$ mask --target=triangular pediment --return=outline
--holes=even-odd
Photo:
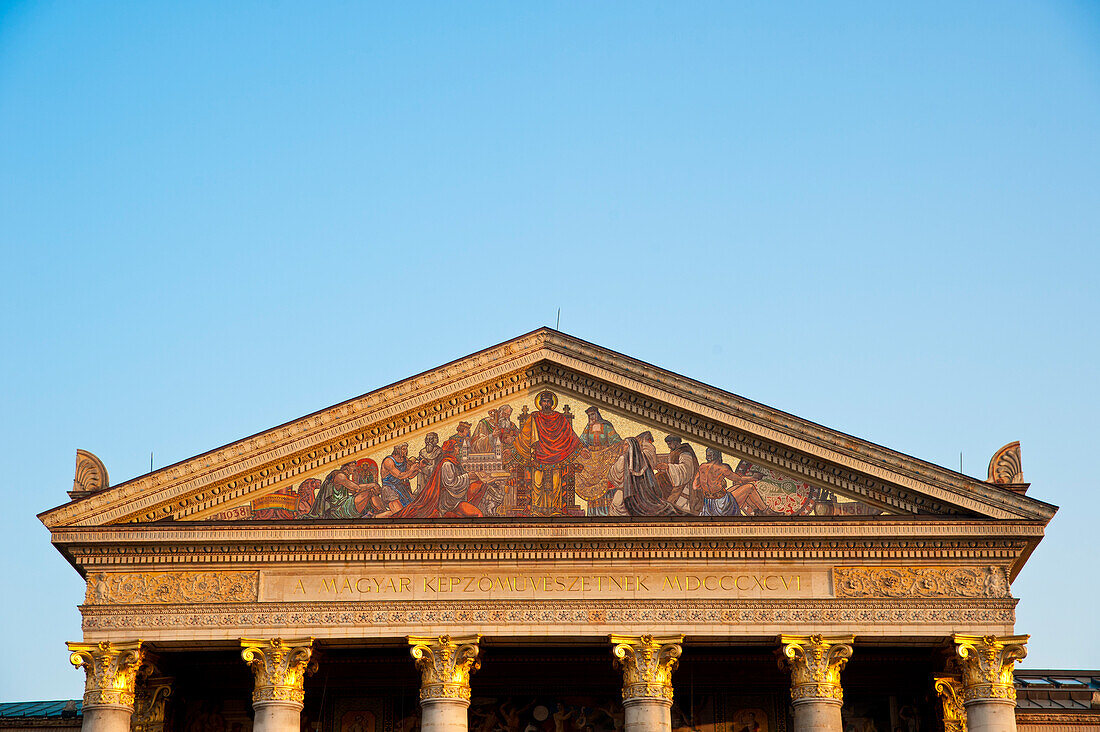
[[[48,528],[155,522],[290,521],[350,521],[488,517],[499,520],[569,516],[642,516],[682,520],[798,516],[827,520],[848,516],[898,515],[1048,521],[1055,509],[1044,503],[821,426],[549,329],[540,330],[275,428],[112,487],[77,494],[76,500],[40,515]]]

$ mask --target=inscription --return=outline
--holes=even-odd
[[[785,571],[660,572],[588,573],[504,571],[457,573],[421,573],[365,574],[343,573],[308,575],[265,575],[263,601],[294,601],[391,599],[424,600],[461,597],[478,599],[559,598],[669,598],[798,597],[810,594],[812,578],[809,573]]]

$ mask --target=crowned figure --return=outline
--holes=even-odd
[[[535,401],[538,410],[528,414],[526,408],[521,412],[519,431],[513,444],[515,462],[528,469],[531,477],[530,492],[531,512],[536,515],[551,515],[564,513],[563,470],[576,459],[584,457],[589,453],[574,430],[572,423],[573,415],[567,407],[562,411],[557,411],[557,395],[546,389],[537,395]]]

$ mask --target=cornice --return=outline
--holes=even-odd
[[[322,523],[266,524],[169,524],[62,529],[54,533],[54,543],[82,571],[115,567],[154,567],[161,569],[220,566],[248,567],[343,562],[541,562],[682,561],[699,560],[733,562],[783,561],[788,562],[832,561],[861,564],[873,557],[874,562],[982,564],[1013,568],[1041,536],[1041,524],[1009,524],[991,521],[948,522],[902,517],[877,521],[813,519],[778,521],[695,521],[673,524],[627,521],[551,521],[528,524],[503,521],[473,526],[464,521],[393,522],[388,526]]]
[[[490,394],[514,393],[538,371],[533,368],[544,362],[558,367],[541,373],[560,382],[571,371],[571,387],[581,394],[602,385],[603,398],[642,410],[637,398],[653,402],[655,412],[680,411],[689,433],[701,436],[700,421],[717,430],[714,440],[743,454],[900,512],[951,511],[951,506],[993,518],[1050,520],[1053,507],[795,417],[552,330],[542,329],[302,418],[43,513],[39,517],[51,530],[68,525],[89,525],[187,515],[191,505],[224,505],[279,479],[278,473],[299,474],[303,463],[316,466],[483,404]],[[240,485],[228,486],[237,476],[242,476]]]

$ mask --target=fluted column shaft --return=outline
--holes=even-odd
[[[479,648],[480,634],[459,637],[443,636],[407,636],[410,652],[421,675],[420,703],[421,711],[421,732],[468,732],[468,709],[471,697],[470,676],[480,667]]]
[[[968,732],[1016,732],[1015,706],[1016,698],[1013,676],[1014,662],[1026,657],[1027,635],[1009,636],[983,636],[956,634],[953,638],[961,672],[963,704]]]
[[[253,702],[254,715],[253,732],[300,732],[301,712],[304,706],[304,681],[307,674],[316,669],[316,663],[313,657],[313,638],[287,639],[275,638],[270,640],[252,639],[241,639],[242,657],[252,670],[254,677]]]
[[[791,676],[791,697],[794,717],[793,732],[842,732],[843,725],[841,715],[843,692],[840,680],[840,673],[851,656],[854,636],[790,635],[780,635],[781,661],[789,668]]]
[[[123,643],[100,642],[96,644],[68,643],[71,663],[78,668],[84,668],[86,679],[83,708],[82,732],[129,732],[131,720],[134,709],[136,677],[144,658],[141,640]]]
[[[615,659],[623,674],[622,696],[624,711],[624,732],[671,732],[671,709],[673,698],[672,674],[675,670],[682,652],[683,635],[665,636],[612,634],[609,638]]]

